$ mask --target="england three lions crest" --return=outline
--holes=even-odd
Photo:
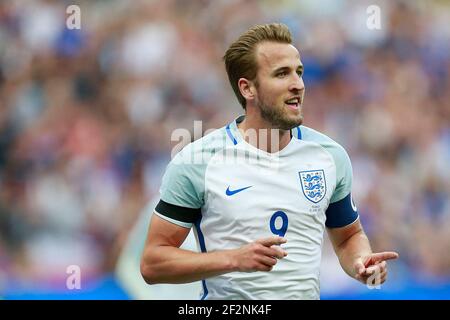
[[[314,203],[320,202],[324,197],[326,193],[326,183],[324,170],[317,170],[301,171],[299,173],[300,181],[303,193],[307,199]]]

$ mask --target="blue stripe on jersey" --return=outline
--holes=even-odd
[[[356,208],[352,203],[352,198],[350,192],[346,197],[334,203],[331,203],[326,211],[326,220],[325,225],[329,228],[334,228],[343,227],[352,223],[358,218],[358,214]]]
[[[203,234],[200,228],[200,225],[202,217],[200,215],[200,217],[194,224],[196,228],[197,233],[200,247],[201,251],[205,253],[207,252],[205,244],[205,242]],[[202,280],[203,291],[203,295],[200,300],[204,300],[206,297],[208,293],[208,291],[205,280]]]
[[[201,300],[205,300],[206,296],[208,295],[208,291],[205,280],[202,280],[203,291],[204,293],[202,297],[201,296]]]
[[[302,138],[302,136],[301,131],[299,125],[297,128],[297,136],[300,141]]]
[[[228,124],[226,128],[227,133],[230,138],[234,144],[235,146],[237,143],[237,141],[232,134],[230,128],[230,124]]]

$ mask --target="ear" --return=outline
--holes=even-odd
[[[238,81],[238,85],[240,92],[245,99],[248,100],[252,100],[255,98],[256,90],[255,86],[254,86],[253,82],[245,78],[240,78]]]

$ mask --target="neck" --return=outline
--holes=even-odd
[[[245,118],[238,126],[239,131],[246,142],[263,151],[270,153],[278,152],[288,145],[291,139],[291,130],[282,130],[274,127],[268,122],[261,117],[260,114],[249,115],[247,111]]]

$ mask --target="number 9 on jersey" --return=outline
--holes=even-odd
[[[288,226],[288,218],[285,212],[281,211],[276,211],[272,216],[270,220],[270,228],[272,233],[281,237],[284,237],[286,233]],[[280,218],[282,222],[280,228],[276,228],[276,223]]]

